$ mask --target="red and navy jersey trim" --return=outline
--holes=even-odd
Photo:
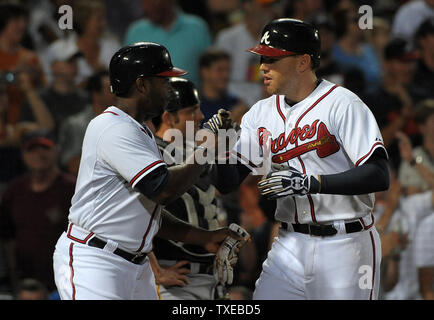
[[[382,146],[384,149],[384,146],[382,142],[377,142],[371,147],[370,151],[358,160],[355,165],[356,167],[359,166],[362,161],[371,155],[373,150],[378,146]]]
[[[133,185],[136,180],[145,173],[159,164],[164,163],[163,160],[157,160],[149,165],[143,169],[132,178],[130,182],[130,185]]]

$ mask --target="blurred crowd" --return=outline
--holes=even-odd
[[[221,107],[231,110],[233,119],[240,123],[243,114],[257,101],[266,97],[263,88],[258,56],[246,53],[246,49],[258,44],[263,25],[275,18],[290,17],[310,22],[318,27],[322,41],[321,65],[317,71],[318,76],[348,88],[360,96],[377,118],[390,159],[391,185],[389,190],[376,196],[376,225],[382,238],[381,299],[434,299],[434,102],[434,0],[327,0],[96,0],[18,0],[0,2],[0,299],[58,299],[52,271],[52,255],[56,241],[67,225],[67,217],[80,162],[81,145],[86,127],[90,120],[116,101],[109,88],[108,65],[112,56],[121,46],[141,41],[157,42],[167,47],[175,65],[189,71],[187,76],[199,89],[204,120],[208,119]],[[237,192],[218,197],[220,224],[238,223],[251,232],[253,240],[238,262],[233,286],[228,289],[232,299],[250,299],[263,262],[279,226],[273,217],[275,204],[258,197],[257,177],[248,177]],[[62,28],[58,20],[68,18],[58,10],[64,4],[73,8],[72,30]],[[358,9],[363,5],[369,5],[374,16],[368,18]]]

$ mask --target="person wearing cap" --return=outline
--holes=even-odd
[[[375,228],[372,213],[374,205],[374,193],[388,189],[389,185],[388,156],[375,118],[370,110],[356,94],[327,80],[316,78],[315,71],[320,64],[321,41],[318,30],[313,25],[296,19],[283,18],[271,21],[263,28],[260,43],[247,50],[260,56],[260,68],[264,75],[264,85],[270,97],[258,101],[242,118],[240,137],[231,154],[256,174],[263,175],[258,184],[259,193],[267,199],[276,201],[275,218],[281,226],[263,265],[261,274],[256,282],[253,300],[280,300],[341,299],[368,300],[377,298],[379,287],[379,269],[381,261],[381,243],[379,235]]]
[[[111,90],[117,97],[116,105],[110,106],[90,122],[85,133],[75,193],[71,203],[67,230],[60,236],[53,255],[53,265],[56,283],[61,299],[158,299],[154,274],[147,255],[152,249],[152,239],[157,235],[163,238],[199,246],[210,252],[216,252],[221,242],[229,235],[237,240],[243,239],[227,227],[211,231],[186,223],[162,209],[186,192],[208,168],[208,163],[201,164],[194,160],[209,152],[216,156],[218,139],[209,139],[196,150],[183,162],[176,166],[168,167],[160,153],[151,130],[145,125],[145,121],[162,114],[169,100],[169,78],[185,75],[186,71],[173,66],[169,52],[164,46],[150,42],[139,42],[119,49],[112,57],[109,68]],[[211,137],[215,131],[211,128],[207,132]],[[215,127],[224,128],[219,123]]]
[[[392,162],[396,168],[399,164],[399,153],[396,142],[395,137],[396,132],[400,130],[405,131],[412,139],[414,143],[420,141],[420,136],[418,128],[414,121],[413,116],[414,105],[413,98],[413,90],[411,90],[411,85],[418,56],[416,52],[410,48],[408,42],[399,38],[389,41],[384,50],[384,74],[383,79],[379,87],[366,94],[364,99],[376,118],[383,136],[385,145],[388,149],[389,155]]]
[[[56,290],[51,259],[52,251],[59,235],[65,229],[65,221],[67,217],[71,199],[73,195],[75,186],[75,178],[59,169],[57,165],[58,157],[58,149],[52,132],[42,129],[31,131],[22,137],[22,156],[28,172],[11,181],[4,192],[0,205],[0,237],[4,246],[12,292],[16,289],[17,281],[22,278],[32,277],[42,282],[50,292]]]
[[[56,134],[65,119],[70,116],[80,112],[85,108],[88,103],[89,99],[86,93],[76,85],[75,79],[76,79],[78,67],[78,59],[82,56],[78,49],[73,47],[56,46],[48,55],[47,62],[50,66],[52,77],[52,82],[46,87],[34,93],[35,99],[31,95],[27,94],[28,98],[23,107],[19,120],[21,122],[41,122],[40,118],[47,119],[51,118],[52,126]],[[35,109],[35,100],[37,98],[49,112],[43,118],[40,113],[35,112],[43,107]]]
[[[415,35],[414,40],[415,44],[419,50],[420,55],[413,79],[412,88],[415,93],[414,98],[416,103],[426,99],[430,99],[434,98],[434,17],[426,20],[421,24]]]

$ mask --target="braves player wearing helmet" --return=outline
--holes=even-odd
[[[160,265],[175,267],[178,263],[178,269],[181,274],[177,277],[177,281],[161,285],[159,289],[161,300],[198,299],[207,300],[219,298],[224,288],[220,287],[216,290],[217,282],[213,275],[213,265],[215,254],[209,252],[200,246],[187,244],[177,241],[163,239],[155,236],[153,250]],[[169,82],[172,88],[171,98],[162,115],[153,120],[156,130],[156,142],[167,164],[176,165],[176,151],[180,152],[185,159],[187,145],[194,147],[195,142],[190,140],[194,135],[187,134],[187,129],[195,133],[199,130],[201,122],[204,118],[200,108],[200,102],[197,89],[191,81],[185,79],[174,77]],[[167,211],[182,220],[209,230],[216,230],[219,226],[217,215],[216,189],[222,193],[232,192],[237,185],[228,185],[232,174],[230,170],[236,169],[225,165],[212,164],[197,180],[182,196],[165,207]],[[183,139],[182,144],[175,149],[167,147],[174,142],[173,131],[182,133]],[[186,268],[190,269],[186,276],[181,275],[187,272]]]
[[[323,79],[316,79],[315,70],[320,64],[320,41],[318,30],[311,25],[299,20],[285,18],[272,21],[264,27],[260,44],[248,50],[260,56],[265,88],[271,97],[257,102],[243,117],[239,142],[233,153],[247,166],[254,170],[260,161],[271,160],[271,170],[258,184],[261,194],[271,199],[277,199],[276,219],[281,222],[281,227],[265,262],[254,292],[254,299],[376,299],[378,292],[381,246],[379,236],[375,228],[372,214],[375,192],[387,189],[389,184],[387,155],[377,123],[369,109],[358,96],[346,89]],[[242,148],[246,141],[260,148],[256,158]]]
[[[229,236],[242,240],[237,234],[226,228],[210,231],[185,223],[166,212],[163,207],[187,191],[208,167],[191,161],[168,169],[161,156],[152,133],[142,121],[162,113],[168,101],[169,90],[168,77],[183,75],[186,71],[173,67],[168,50],[161,45],[143,42],[122,48],[112,57],[109,69],[112,92],[118,96],[117,106],[111,106],[90,122],[85,134],[75,193],[72,199],[67,230],[59,238],[53,258],[56,285],[62,299],[158,299],[155,280],[147,255],[152,247],[152,240],[157,233],[161,237],[201,246],[212,252],[217,252],[219,244]]]

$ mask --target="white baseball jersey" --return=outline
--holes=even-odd
[[[417,267],[415,257],[422,255],[429,256],[429,251],[425,252],[420,251],[421,248],[416,248],[416,238],[420,238],[419,228],[425,217],[433,212],[432,207],[432,192],[428,191],[401,198],[398,209],[394,212],[390,222],[388,230],[406,234],[408,238],[408,243],[405,249],[400,252],[399,271],[399,276],[397,284],[392,289],[384,295],[387,300],[397,300],[420,299]],[[434,250],[434,243],[427,242],[425,249],[431,246],[431,251]],[[425,241],[428,241],[428,238],[421,238]],[[419,239],[417,242],[421,242]]]
[[[149,252],[152,248],[152,239],[159,229],[161,207],[134,190],[133,187],[144,177],[157,168],[166,165],[163,161],[153,136],[149,129],[141,125],[126,113],[112,105],[91,121],[85,134],[82,151],[82,157],[79,170],[75,193],[72,200],[69,217],[70,222],[95,234],[105,240],[109,239],[118,243],[120,248],[135,252]]]
[[[418,268],[430,267],[434,267],[434,215],[432,210],[430,215],[421,221],[417,230],[414,242],[414,253],[413,257],[414,261],[414,265]]]
[[[269,142],[271,161],[278,164],[293,167],[306,174],[333,174],[343,172],[363,164],[377,148],[384,148],[382,137],[374,116],[367,106],[354,93],[323,79],[309,96],[291,107],[286,103],[283,95],[273,95],[256,103],[243,117],[241,125],[242,129],[240,139],[234,150],[243,163],[249,161],[251,166],[262,161],[261,157],[252,156],[252,148],[263,147]],[[305,196],[290,196],[277,199],[276,219],[283,222],[294,223],[324,223],[329,221],[354,219],[370,216],[374,205],[374,194],[354,195],[341,195],[314,194]],[[373,224],[372,218],[361,222],[367,225]],[[244,144],[250,144],[251,148],[245,148]],[[262,154],[267,153],[262,149]]]

